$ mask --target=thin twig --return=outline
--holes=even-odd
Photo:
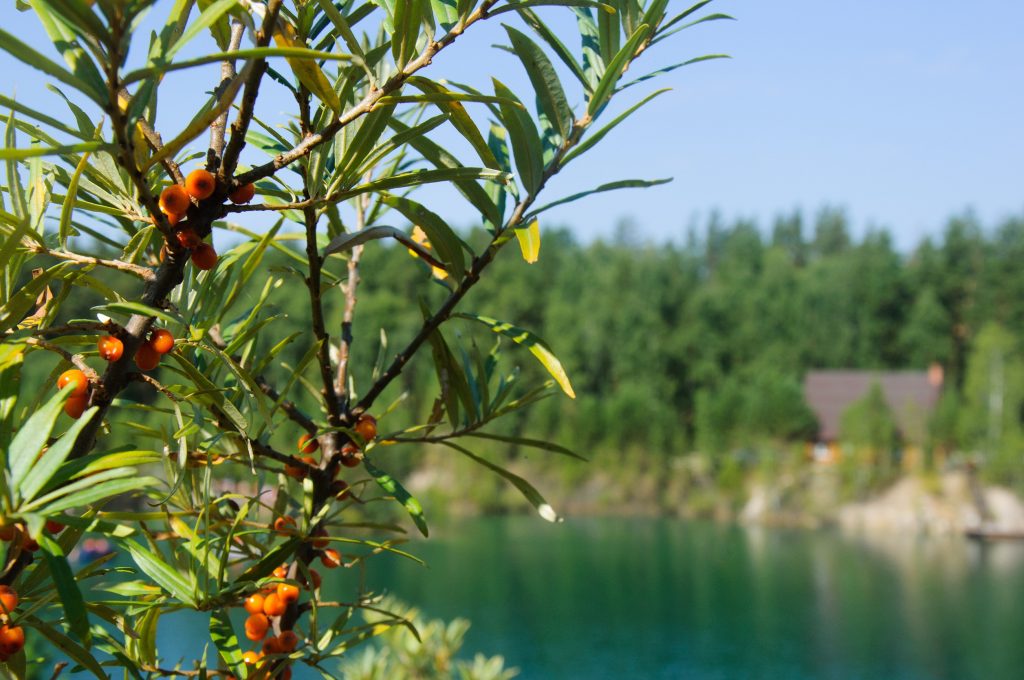
[[[353,324],[355,308],[357,303],[357,289],[359,281],[359,265],[364,246],[358,245],[353,248],[347,263],[347,280],[341,287],[345,296],[345,304],[341,327],[341,340],[339,346],[339,356],[337,373],[336,388],[343,409],[347,410],[349,396],[347,391],[348,365],[353,339]],[[366,212],[370,197],[364,195],[356,199],[356,231],[362,231],[366,225]]]
[[[80,354],[74,354],[62,348],[47,341],[38,338],[31,337],[20,340],[26,344],[58,354],[85,374],[90,383],[96,383],[99,378],[98,373],[86,363],[84,357]]]
[[[91,264],[105,267],[131,274],[148,283],[155,279],[155,273],[151,268],[126,262],[120,260],[106,259],[82,255],[68,251],[52,250],[41,245],[36,244],[30,248],[34,253],[46,255],[58,259],[85,264]]]
[[[228,110],[225,110],[214,122],[211,126],[210,146],[207,155],[207,171],[216,172],[220,165],[220,159],[224,152]],[[221,65],[221,81],[214,93],[214,97],[219,99],[220,95],[225,91],[236,75],[235,59],[225,59]],[[244,33],[244,25],[236,19],[231,26],[231,34],[227,52],[234,52],[238,50]]]
[[[184,401],[184,399],[176,395],[154,378],[144,373],[129,373],[129,379],[148,384],[152,386],[168,398],[176,403],[180,403]]]
[[[251,69],[247,76],[237,116],[231,127],[231,135],[222,155],[218,176],[221,186],[231,186],[229,181],[235,170],[239,155],[245,144],[245,137],[253,115],[261,81],[267,69],[266,58],[256,58],[251,63]],[[270,0],[267,5],[262,25],[256,36],[256,47],[266,47],[271,40],[283,2],[282,0]]]

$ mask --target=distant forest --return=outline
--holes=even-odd
[[[922,369],[937,361],[945,368],[947,389],[922,448],[1002,454],[1006,475],[1021,475],[1017,452],[1024,449],[1021,418],[1024,401],[1024,217],[984,226],[968,215],[951,218],[940,236],[924,240],[910,253],[898,253],[887,230],[873,230],[856,239],[843,212],[825,209],[810,219],[799,213],[779,218],[771,226],[714,220],[679,244],[640,243],[623,230],[620,237],[581,244],[567,228],[545,231],[538,263],[526,265],[514,247],[501,252],[492,277],[469,293],[466,308],[537,332],[563,362],[578,395],[574,401],[556,394],[502,426],[504,434],[553,439],[589,457],[610,460],[621,456],[666,457],[697,451],[711,456],[804,442],[815,430],[802,396],[803,374],[815,368]],[[381,328],[387,333],[387,356],[401,348],[422,320],[418,299],[435,308],[445,293],[426,265],[401,248],[370,243],[362,255],[352,357],[356,391],[366,385],[381,348]],[[259,343],[268,347],[308,325],[307,306],[290,303],[307,291],[280,252],[272,274],[283,279],[266,310],[285,317],[267,324]],[[424,360],[384,397],[408,399],[425,419],[438,393],[437,379]],[[498,338],[474,323],[453,321],[445,332],[453,346],[476,344],[486,353]],[[501,370],[522,367],[522,383],[548,378],[526,349],[504,342]],[[342,315],[341,293],[328,295],[328,328],[337,335]],[[406,425],[396,415],[383,418],[382,431],[393,431]],[[991,410],[993,379],[999,378],[1001,409]],[[296,433],[274,432],[282,447],[292,447]],[[332,258],[327,269],[343,277],[345,261]],[[139,388],[125,397],[152,400],[151,392]],[[239,299],[236,315],[244,315],[255,301]],[[282,354],[293,367],[301,357]],[[471,244],[480,241],[480,234],[466,235]],[[80,318],[91,314],[84,308],[74,313]]]
[[[1016,218],[985,228],[969,215],[950,218],[941,236],[924,240],[909,254],[896,251],[890,232],[874,229],[855,239],[843,211],[823,210],[810,220],[800,213],[778,218],[768,229],[747,220],[726,224],[715,218],[680,245],[636,243],[627,235],[582,245],[565,229],[545,232],[539,262],[526,266],[514,251],[503,253],[495,277],[472,292],[469,307],[531,329],[545,338],[568,369],[579,396],[574,402],[558,397],[539,403],[529,414],[520,434],[551,436],[585,453],[639,447],[650,453],[723,452],[767,441],[797,441],[809,436],[814,427],[802,398],[803,373],[816,368],[921,369],[936,361],[946,369],[947,392],[925,446],[940,445],[950,450],[978,448],[989,431],[989,365],[996,356],[1006,377],[1000,441],[1011,447],[1020,429],[1024,374],[1019,370],[1024,324],[1024,219]],[[427,268],[413,265],[403,248],[369,248],[364,255],[356,329],[364,358],[377,351],[377,326],[383,326],[395,337],[406,337],[419,319],[413,300]],[[513,348],[525,370],[535,371],[528,353]],[[407,384],[415,395],[436,391],[436,380],[428,386]]]

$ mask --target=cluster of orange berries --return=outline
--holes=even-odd
[[[363,414],[358,420],[353,428],[355,432],[364,444],[373,441],[377,435],[377,423],[375,418],[368,414]],[[319,448],[319,442],[309,434],[304,434],[298,440],[298,450],[302,455],[297,460],[314,467],[318,464],[315,458],[311,454],[316,452]],[[349,441],[342,448],[340,458],[342,465],[349,467],[356,467],[362,459],[362,452],[359,444]],[[285,474],[296,479],[303,479],[306,474],[306,468],[301,465],[289,465],[285,464]],[[344,482],[339,480],[344,487],[338,489],[335,495],[339,496],[348,489]]]
[[[162,191],[159,198],[159,206],[171,227],[176,226],[186,214],[192,204],[192,200],[201,201],[213,195],[216,189],[216,177],[205,169],[196,169],[186,177],[184,186],[177,184],[171,184]],[[190,250],[192,263],[200,270],[211,270],[216,264],[218,256],[212,245],[204,242],[197,232],[189,226],[184,226],[176,230],[175,235],[181,247]],[[236,204],[248,203],[255,196],[255,186],[250,183],[238,187],[229,194],[229,200]]]
[[[19,597],[13,589],[6,585],[0,585],[0,619],[4,620],[0,628],[0,662],[5,662],[12,656],[18,653],[25,646],[25,634],[22,627],[15,625],[11,625],[10,617],[18,605]]]
[[[291,630],[283,630],[279,634],[266,637],[273,624],[272,620],[284,615],[289,605],[298,601],[300,594],[299,586],[283,580],[287,577],[287,566],[281,565],[274,570],[273,577],[282,581],[249,596],[244,603],[244,608],[249,615],[244,624],[246,637],[253,642],[263,641],[260,651],[250,650],[243,653],[243,661],[248,665],[256,665],[266,656],[277,654],[289,654],[297,649],[299,642],[298,634]],[[314,570],[310,570],[310,578],[314,590],[320,588],[321,580],[319,574]],[[277,677],[282,678],[289,678],[292,672],[286,667]]]
[[[74,387],[70,396],[64,405],[64,410],[67,415],[75,419],[79,418],[89,405],[89,380],[85,373],[78,369],[69,369],[61,374],[56,382],[59,390],[72,383]],[[148,338],[138,349],[135,356],[135,363],[141,371],[153,370],[159,363],[161,356],[171,351],[174,346],[174,336],[165,329],[153,329]],[[122,357],[124,350],[123,342],[115,336],[105,335],[100,338],[97,344],[99,355],[108,362],[116,362]]]

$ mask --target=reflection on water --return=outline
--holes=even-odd
[[[1024,544],[1010,543],[983,545],[953,538],[928,539],[899,536],[849,538],[827,532],[740,527],[671,520],[627,519],[587,519],[552,525],[534,518],[478,519],[445,529],[438,538],[412,544],[411,551],[427,560],[428,568],[386,554],[372,559],[366,576],[372,588],[386,588],[432,617],[467,617],[473,622],[463,653],[501,654],[528,679],[679,678],[982,680],[1024,678]],[[159,647],[168,656],[197,654],[209,643],[206,615],[183,613],[166,617],[160,624]],[[350,599],[360,576],[353,569],[325,572],[325,599]],[[320,677],[297,671],[295,678]]]
[[[981,545],[956,539],[882,538],[844,538],[832,533],[737,527],[666,520],[594,519],[551,525],[529,518],[473,520],[448,531],[443,538],[416,545],[415,552],[429,561],[427,569],[395,559],[380,559],[368,575],[369,581],[421,606],[431,616],[471,618],[466,651],[502,654],[528,678],[1018,678],[1024,673],[1024,544]]]

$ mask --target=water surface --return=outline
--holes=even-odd
[[[868,539],[845,538],[830,532],[749,528],[673,520],[629,519],[585,519],[554,525],[525,517],[475,520],[446,528],[438,538],[415,544],[414,552],[428,560],[428,569],[391,557],[370,561],[369,582],[421,607],[429,616],[469,618],[473,623],[463,652],[501,654],[527,678],[679,678],[992,679],[1024,677],[1024,544],[979,545],[958,539],[922,539],[903,536]]]

